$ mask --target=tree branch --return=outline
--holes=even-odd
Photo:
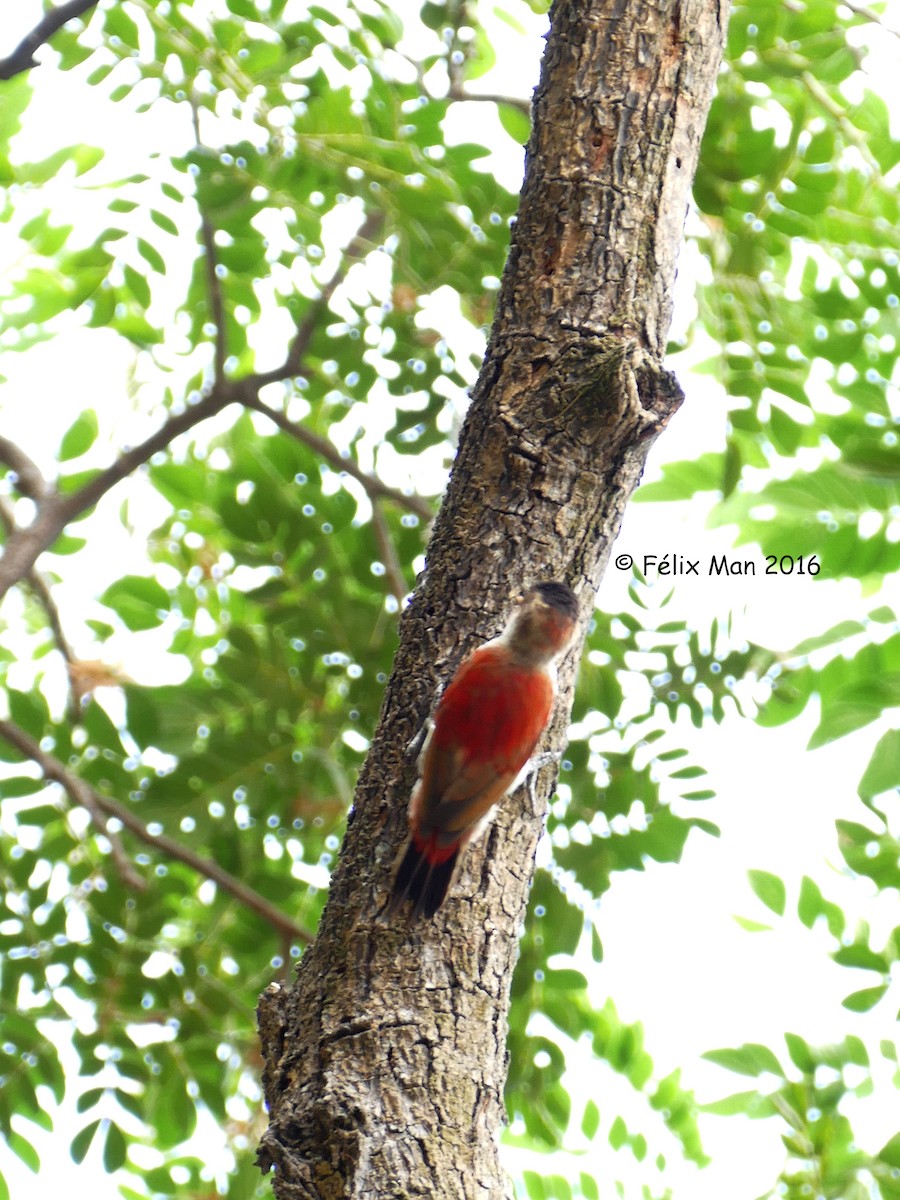
[[[855,14],[860,16],[871,22],[880,26],[887,32],[893,36],[900,38],[900,30],[887,25],[883,21],[881,15],[876,12],[871,8],[863,4],[852,3],[851,0],[841,0],[842,5]]]
[[[336,290],[347,274],[347,261],[359,258],[366,246],[370,244],[383,219],[381,213],[371,213],[366,218],[345,249],[340,266],[323,286],[319,295],[310,305],[298,323],[283,364],[267,372],[254,373],[246,382],[258,390],[269,383],[280,382],[305,373],[303,369],[303,361],[322,315],[328,308]]]
[[[10,55],[0,61],[0,80],[7,80],[38,65],[34,57],[35,51],[44,44],[68,21],[82,15],[96,5],[97,0],[68,0],[68,2],[48,11],[31,31],[22,40]]]
[[[403,573],[402,566],[380,503],[376,498],[372,507],[372,525],[390,589],[397,601],[400,605],[409,591]]]
[[[299,323],[283,364],[273,371],[252,374],[241,380],[216,379],[207,397],[168,418],[158,430],[140,444],[122,453],[113,464],[99,472],[78,491],[64,496],[48,488],[38,502],[38,512],[30,526],[16,530],[8,538],[0,564],[0,601],[12,585],[26,577],[40,554],[53,545],[68,523],[95,505],[104,494],[182,434],[236,401],[265,415],[286,432],[319,454],[337,470],[345,472],[360,482],[370,496],[391,500],[428,521],[432,511],[425,501],[385,485],[343,457],[329,441],[293,423],[258,399],[258,391],[270,382],[283,382],[301,372],[302,362],[322,314],[346,273],[343,266],[348,258],[359,254],[382,218],[374,214],[365,221],[345,251],[343,263]],[[17,447],[5,442],[5,450],[15,458]],[[20,451],[18,466],[31,462]],[[3,455],[4,445],[0,443],[0,461]]]
[[[106,492],[161,450],[168,446],[173,439],[222,410],[236,399],[234,388],[223,382],[204,399],[172,416],[153,434],[137,446],[123,453],[111,466],[100,472],[79,490],[65,497],[53,491],[39,503],[37,517],[27,528],[19,529],[9,538],[0,561],[0,600],[10,588],[27,575],[39,555],[54,543],[68,523],[96,504]]]
[[[430,507],[426,501],[415,495],[407,495],[363,471],[351,459],[343,457],[338,449],[325,438],[292,421],[284,414],[262,402],[252,389],[248,389],[241,399],[245,407],[266,416],[285,433],[307,447],[339,472],[343,472],[355,479],[361,484],[371,499],[387,499],[428,521],[433,515]]]
[[[531,116],[531,101],[526,99],[493,93],[480,93],[474,94],[467,92],[461,84],[454,82],[450,87],[447,94],[449,99],[456,102],[487,102],[499,105],[506,105],[522,112],[527,116]]]
[[[50,492],[50,486],[33,460],[16,444],[0,435],[0,462],[6,465],[16,476],[16,486],[21,495],[36,501],[40,500]]]
[[[76,670],[78,662],[64,632],[59,611],[47,582],[37,570],[32,568],[25,577],[27,584],[44,611],[56,646],[65,661],[70,687],[68,706],[70,719],[77,719],[80,693],[76,683]],[[15,522],[8,505],[0,498],[0,522],[8,540],[17,532]]]
[[[91,788],[78,777],[65,773],[62,764],[57,764],[61,772],[67,775],[66,779],[56,777],[55,781],[60,783],[73,803],[86,809],[95,825],[109,841],[112,858],[124,886],[139,891],[146,890],[147,884],[143,877],[138,873],[125,851],[118,834],[109,829],[105,813],[98,802],[98,798]],[[0,735],[40,766],[46,778],[53,778],[40,758],[49,758],[36,742],[11,722],[0,721]]]
[[[39,766],[45,779],[60,784],[73,803],[86,809],[108,838],[106,818],[115,818],[136,838],[170,858],[183,863],[215,883],[268,923],[282,936],[308,945],[312,935],[295,923],[256,891],[232,875],[213,860],[201,856],[174,839],[162,834],[153,834],[139,818],[116,801],[103,795],[70,771],[56,758],[43,750],[37,741],[13,722],[0,719],[0,736]],[[147,886],[142,878],[140,886]]]

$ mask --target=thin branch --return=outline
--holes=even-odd
[[[44,610],[48,620],[56,645],[69,667],[76,661],[75,656],[64,633],[58,608],[51,594],[48,584],[40,574],[33,570],[26,577],[29,587]],[[7,504],[0,499],[0,521],[8,538],[16,532],[15,522]]]
[[[76,776],[68,774],[58,761],[50,758],[29,735],[11,722],[0,720],[0,735],[40,766],[46,778],[53,778],[61,784],[72,802],[86,810],[97,828],[109,841],[112,858],[123,884],[127,887],[139,891],[145,890],[147,885],[143,877],[138,873],[125,851],[118,834],[109,829],[106,815],[98,802],[99,798],[85,782]],[[65,778],[52,775],[42,759],[54,763]]]
[[[526,99],[493,93],[468,93],[460,83],[452,83],[447,93],[449,100],[457,102],[486,102],[511,107],[523,113],[527,116],[531,116],[531,102]]]
[[[24,578],[35,598],[44,610],[56,646],[65,661],[70,685],[68,706],[70,719],[77,720],[79,696],[73,673],[77,665],[77,660],[63,629],[59,611],[48,584],[41,574],[33,567]],[[16,533],[17,528],[10,507],[0,498],[0,522],[8,539]]]
[[[6,465],[16,475],[16,489],[21,495],[36,501],[48,495],[51,490],[49,485],[38,467],[22,448],[5,437],[0,436],[0,462]]]
[[[218,273],[218,260],[215,239],[215,231],[203,207],[197,200],[200,219],[200,232],[203,248],[208,300],[213,323],[216,330],[214,344],[214,381],[219,382],[224,376],[225,364],[227,359],[226,316],[223,291]],[[200,134],[199,111],[195,97],[191,94],[190,103],[195,140],[198,148],[203,148]]]
[[[447,46],[446,57],[446,67],[449,85],[447,96],[451,101],[466,102],[470,101],[503,104],[516,109],[531,117],[531,104],[529,100],[493,93],[482,93],[470,94],[464,89],[466,66],[475,45],[474,41],[460,38],[461,27],[475,24],[474,16],[470,14],[468,4],[464,2],[456,7],[452,38]],[[420,84],[423,80],[419,71]]]
[[[283,413],[271,408],[250,390],[241,398],[244,406],[267,417],[285,433],[310,449],[338,472],[343,472],[357,480],[372,499],[387,499],[428,521],[432,519],[433,514],[427,502],[416,495],[407,495],[362,470],[350,458],[344,458],[336,447],[325,438],[292,421]]]
[[[372,508],[372,522],[373,530],[391,591],[398,603],[402,605],[403,599],[409,592],[402,570],[402,566],[379,500],[374,500]]]
[[[268,923],[282,936],[307,944],[312,940],[309,932],[298,926],[264,897],[228,872],[213,860],[197,854],[179,842],[163,834],[153,834],[139,818],[116,801],[103,795],[70,771],[57,759],[43,750],[37,741],[13,722],[0,719],[0,736],[39,766],[46,780],[60,784],[73,803],[85,808],[94,819],[99,819],[104,832],[109,836],[105,827],[106,818],[115,818],[137,839],[168,857],[183,863],[215,883]]]
[[[98,0],[68,0],[68,2],[48,11],[31,31],[22,40],[10,55],[0,61],[0,80],[7,80],[38,65],[34,57],[35,51],[44,44],[68,21],[82,15],[95,6]]]
[[[870,149],[866,139],[859,129],[849,120],[846,110],[838,103],[834,101],[827,91],[810,71],[803,71],[801,75],[802,81],[812,96],[839,125],[846,138],[857,150],[873,171],[876,178],[881,179],[881,169]]]
[[[894,28],[885,24],[880,15],[868,6],[854,3],[849,0],[840,0],[841,4],[855,14],[860,16],[871,22],[880,26],[887,32],[895,37],[900,38],[900,30]]]
[[[320,294],[309,306],[298,323],[284,362],[273,370],[253,374],[245,381],[257,390],[270,383],[283,381],[305,373],[303,363],[313,337],[339,285],[346,279],[349,262],[359,258],[372,241],[383,220],[382,213],[371,213],[366,218],[345,249],[339,267],[322,287]]]
[[[38,513],[31,525],[14,533],[6,544],[0,564],[0,600],[10,588],[27,575],[40,554],[55,542],[68,523],[95,505],[106,492],[161,450],[167,447],[173,439],[210,417],[215,415],[236,399],[234,388],[223,382],[203,400],[168,418],[160,428],[143,442],[122,454],[112,465],[97,474],[79,490],[65,496],[52,492],[38,506]]]
[[[433,513],[425,501],[384,485],[341,456],[332,443],[296,425],[260,401],[257,392],[268,383],[284,381],[300,373],[304,358],[323,311],[346,273],[346,259],[359,253],[381,218],[376,214],[365,221],[345,252],[342,268],[337,271],[299,324],[282,366],[270,372],[252,374],[241,380],[217,379],[205,399],[168,418],[154,434],[120,455],[116,461],[98,473],[80,489],[66,496],[50,490],[38,503],[38,512],[32,524],[11,534],[0,559],[0,600],[15,583],[26,577],[41,553],[53,545],[68,523],[94,506],[108,491],[179,436],[236,401],[265,415],[283,430],[307,445],[337,469],[357,478],[370,496],[386,498],[429,521]]]

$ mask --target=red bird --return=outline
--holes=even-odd
[[[410,840],[394,879],[391,909],[396,911],[406,900],[413,903],[413,915],[434,916],[446,896],[460,850],[479,832],[494,805],[505,795],[528,762],[550,716],[555,696],[555,660],[569,644],[577,622],[578,606],[574,592],[562,582],[544,582],[528,590],[500,635],[479,647],[462,662],[440,700],[420,758],[420,777],[414,788],[409,806]]]

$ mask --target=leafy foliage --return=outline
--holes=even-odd
[[[898,1139],[893,1137],[877,1151],[867,1151],[858,1146],[849,1119],[842,1110],[848,1097],[865,1097],[873,1088],[870,1055],[860,1038],[850,1035],[839,1044],[815,1049],[799,1034],[785,1034],[790,1064],[788,1068],[765,1046],[747,1045],[731,1050],[710,1051],[705,1057],[733,1071],[756,1078],[766,1076],[774,1081],[767,1088],[737,1093],[707,1106],[708,1111],[727,1115],[742,1113],[752,1118],[777,1117],[782,1129],[782,1141],[788,1154],[786,1166],[770,1195],[797,1198],[814,1194],[829,1198],[895,1197],[898,1191]],[[882,1042],[880,1056],[896,1068],[896,1050],[892,1042]],[[894,1069],[895,1084],[900,1081]]]
[[[49,491],[79,503],[51,551],[5,602],[0,644],[3,715],[28,741],[0,738],[0,1004],[0,1136],[33,1171],[41,1165],[28,1128],[50,1129],[48,1103],[75,1094],[80,1121],[69,1152],[115,1173],[123,1196],[255,1194],[260,1102],[253,1012],[259,990],[297,956],[316,922],[393,651],[395,615],[421,564],[431,503],[446,478],[455,424],[480,351],[516,202],[486,160],[492,135],[468,144],[451,136],[458,94],[492,65],[487,5],[344,3],[324,7],[252,0],[122,0],[58,31],[46,66],[0,85],[0,214],[10,267],[0,295],[0,341],[10,362],[7,410],[28,456],[0,452],[0,512],[8,547]],[[859,81],[865,34],[878,36],[871,11],[815,0],[799,6],[755,0],[737,7],[695,188],[697,242],[710,267],[695,322],[717,345],[707,366],[729,397],[726,447],[668,467],[639,493],[648,502],[717,495],[711,520],[770,553],[817,556],[823,580],[859,577],[870,592],[899,567],[896,378],[898,148],[885,103]],[[580,676],[571,734],[512,992],[508,1097],[514,1147],[578,1155],[599,1142],[647,1167],[644,1195],[666,1192],[666,1154],[704,1163],[698,1105],[677,1071],[658,1078],[640,1026],[594,996],[588,965],[603,956],[597,902],[621,873],[679,861],[691,832],[717,834],[701,805],[712,795],[681,731],[738,713],[777,726],[819,701],[815,747],[879,721],[882,733],[858,786],[867,816],[838,824],[846,869],[881,892],[900,887],[894,797],[900,784],[900,744],[883,718],[900,703],[900,634],[895,613],[883,605],[809,638],[787,655],[737,641],[727,614],[702,630],[679,621],[637,580],[625,610],[595,618]],[[845,1108],[871,1091],[873,1050],[854,1034],[824,1049],[787,1034],[789,1058],[758,1044],[708,1055],[760,1085],[704,1108],[777,1120],[789,1155],[777,1195],[897,1196],[898,1140],[859,1149]],[[844,999],[847,1016],[886,1006],[900,946],[898,930],[879,940],[804,876],[795,905],[802,926],[827,929],[832,960],[864,976]],[[29,121],[46,88],[73,105],[89,94],[127,118],[124,138],[103,128],[103,144],[34,149]],[[83,348],[74,387],[55,385],[54,421],[37,423],[22,385],[53,339],[75,338]],[[565,1175],[521,1170],[521,1195],[593,1199],[610,1188],[568,1156]],[[572,1065],[589,1050],[593,1067],[642,1099],[642,1122],[579,1094]],[[759,902],[784,921],[792,887],[761,865],[750,881]],[[202,1161],[191,1135],[209,1118],[229,1137],[221,1165]],[[118,354],[128,393],[96,394],[93,367]],[[500,102],[496,138],[528,134],[521,102]],[[123,446],[149,446],[114,480],[104,475]],[[543,4],[503,6],[508,29]],[[898,1078],[892,1041],[876,1051]],[[154,147],[123,173],[136,145]]]

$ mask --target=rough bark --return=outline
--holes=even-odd
[[[515,591],[539,578],[564,578],[580,594],[584,629],[627,500],[638,482],[649,446],[681,401],[677,383],[662,367],[675,267],[689,193],[724,37],[725,7],[714,0],[565,0],[556,4],[535,106],[521,205],[488,352],[461,437],[457,461],[429,548],[427,570],[401,623],[401,642],[318,935],[304,957],[293,988],[270,987],[260,1002],[269,1126],[260,1149],[261,1164],[273,1167],[278,1199],[362,1197],[494,1198],[509,1195],[495,1144],[502,1120],[508,990],[553,768],[541,772],[536,810],[522,789],[503,804],[486,838],[468,851],[448,903],[433,921],[409,926],[379,918],[406,823],[406,805],[416,769],[405,747],[431,708],[435,690],[474,643],[497,633]],[[581,638],[560,669],[560,699],[544,744],[559,747],[564,737]]]

